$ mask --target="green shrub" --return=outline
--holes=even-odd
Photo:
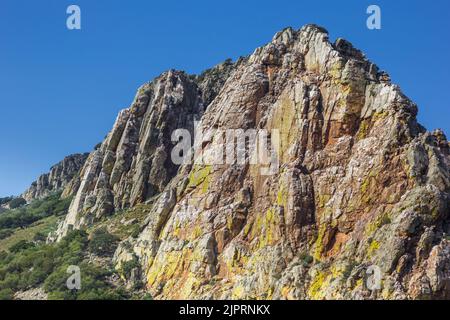
[[[127,279],[130,278],[132,270],[136,268],[140,268],[140,264],[137,257],[134,255],[133,254],[133,258],[130,260],[122,263],[121,268],[121,272]]]
[[[64,199],[60,198],[61,193],[56,193],[44,199],[33,201],[30,205],[6,211],[0,215],[0,229],[7,229],[24,228],[41,219],[54,215],[58,216],[66,213],[69,207],[71,200],[70,198]]]
[[[0,205],[3,205],[8,203],[15,198],[11,196],[12,197],[8,197],[0,198]]]
[[[30,242],[22,241],[10,248],[10,253],[0,252],[0,290],[6,289],[10,289],[14,291],[23,290],[40,285],[55,272],[57,273],[62,266],[65,266],[64,273],[66,280],[68,276],[65,272],[69,264],[80,264],[83,258],[83,253],[86,249],[87,245],[87,233],[78,230],[70,233],[58,243],[49,245],[43,244],[37,246]]]
[[[9,248],[9,251],[13,253],[17,253],[20,251],[25,250],[34,246],[34,244],[25,240],[21,240]]]
[[[79,265],[81,274],[81,290],[69,290],[66,285],[66,281],[68,277],[67,270],[67,266],[62,266],[45,281],[44,287],[46,291],[50,292],[49,299],[60,300],[118,300],[128,298],[128,293],[120,288],[114,288],[106,281],[106,277],[110,275],[110,271],[94,266],[85,262],[84,262]]]
[[[34,235],[33,240],[33,241],[38,242],[42,242],[46,241],[47,237],[46,233],[38,232]]]
[[[9,206],[11,209],[15,209],[23,206],[27,203],[26,200],[20,197],[19,198],[15,198],[9,202]]]
[[[139,225],[135,225],[134,224],[133,229],[130,235],[130,236],[135,239],[138,238],[141,232],[141,226]]]
[[[302,252],[299,257],[303,266],[306,267],[310,266],[312,263],[314,259],[311,255],[308,254],[308,252]]]
[[[151,294],[147,293],[142,297],[142,300],[153,300],[153,296],[152,298]]]
[[[90,252],[100,256],[107,256],[113,254],[118,244],[119,238],[109,233],[106,228],[101,228],[94,231],[88,246]]]
[[[13,230],[9,229],[3,229],[5,230],[0,230],[0,240],[5,239],[11,236],[14,232]]]
[[[14,292],[11,289],[7,288],[9,289],[4,289],[0,290],[0,300],[12,300]]]
[[[93,238],[95,246],[90,244],[87,233],[81,230],[73,230],[58,243],[50,244],[41,243],[35,244],[25,241],[21,241],[14,245],[10,252],[0,251],[0,299],[11,299],[15,292],[32,288],[41,287],[48,293],[50,299],[79,300],[83,299],[96,300],[108,300],[129,299],[131,295],[123,288],[113,286],[108,280],[113,271],[92,264],[85,260],[87,250],[89,246],[108,251],[111,247],[98,246],[106,240],[117,240],[114,236],[107,234],[104,229],[98,231]],[[66,283],[69,275],[67,271],[70,265],[80,266],[81,276],[81,290],[68,290]]]

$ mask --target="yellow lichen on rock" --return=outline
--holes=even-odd
[[[322,288],[324,285],[326,281],[327,275],[323,272],[319,271],[315,277],[313,279],[308,289],[308,295],[310,299],[315,300],[319,300],[323,299],[323,292]]]
[[[280,232],[279,228],[280,218],[278,213],[275,208],[269,208],[264,214],[260,214],[256,216],[255,220],[251,228],[250,234],[250,238],[256,241],[258,248],[262,248],[266,246],[270,246],[275,244],[280,238]]]
[[[378,241],[374,240],[372,240],[369,246],[368,251],[367,253],[370,258],[380,247],[380,243]]]
[[[281,182],[277,194],[277,205],[282,207],[286,210],[288,206],[289,191],[288,187],[284,186]]]
[[[320,261],[324,250],[324,244],[323,244],[326,232],[327,226],[324,224],[322,224],[319,229],[318,236],[314,246],[315,246],[314,252],[313,256],[316,261]]]
[[[297,121],[298,116],[295,103],[292,100],[288,93],[284,93],[280,99],[274,110],[274,114],[268,129],[273,130],[278,130],[280,139],[279,144],[275,143],[274,146],[276,150],[278,156],[282,163],[288,162],[289,160],[288,150],[293,144],[296,138],[299,127]]]
[[[200,189],[202,193],[206,193],[208,189],[210,181],[210,175],[212,171],[212,167],[211,165],[199,166],[201,165],[196,165],[192,170],[189,176],[188,184],[188,188],[195,188],[201,186],[201,189]]]
[[[363,119],[360,124],[359,129],[356,136],[358,137],[356,138],[360,140],[366,138],[368,134],[370,129],[370,125],[371,121],[368,119]]]

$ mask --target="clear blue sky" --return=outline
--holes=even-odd
[[[331,38],[344,37],[366,53],[371,60],[390,73],[392,78],[420,107],[419,120],[429,129],[442,128],[449,134],[450,70],[450,0],[418,1],[368,1],[360,0],[334,1],[308,0],[250,1],[246,0],[208,1],[66,0],[0,0],[0,196],[20,193],[39,175],[68,154],[90,151],[109,131],[119,110],[130,105],[138,86],[170,68],[181,69],[191,73],[197,73],[229,57],[235,59],[241,55],[248,55],[257,47],[269,41],[276,32],[287,26],[298,28],[307,23],[320,24],[329,30]],[[82,31],[69,31],[66,27],[66,7],[71,4],[80,5],[82,12]],[[379,32],[366,29],[366,7],[371,4],[378,4],[382,10],[382,28]]]

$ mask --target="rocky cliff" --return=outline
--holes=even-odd
[[[142,276],[148,290],[157,299],[183,298],[282,299],[413,299],[450,297],[450,259],[449,216],[450,166],[449,145],[442,131],[428,132],[416,122],[417,108],[388,77],[345,39],[330,42],[325,29],[309,24],[298,31],[288,28],[277,34],[270,43],[255,50],[253,54],[234,63],[228,62],[209,70],[201,76],[190,76],[178,71],[169,71],[140,88],[131,107],[120,113],[112,130],[99,149],[90,154],[81,172],[80,184],[70,191],[75,196],[66,219],[58,231],[60,238],[72,228],[86,228],[111,215],[120,214],[125,209],[146,202],[150,208],[139,236],[122,241],[113,258],[118,266],[136,256],[141,264]],[[277,159],[275,168],[267,170],[267,163],[255,163],[248,158],[242,163],[195,162],[175,165],[170,156],[175,144],[171,137],[174,130],[182,128],[193,134],[195,120],[201,120],[197,129],[207,132],[196,146],[203,157],[216,156],[224,142],[223,132],[230,129],[268,132]],[[373,286],[367,283],[375,272],[380,273],[381,282]]]
[[[54,192],[63,190],[79,172],[87,158],[88,154],[75,154],[66,157],[60,162],[52,167],[49,172],[42,175],[21,195],[27,202],[37,199],[43,198]]]
[[[199,121],[205,109],[205,101],[211,101],[218,93],[233,68],[233,64],[228,61],[206,71],[198,77],[189,76],[183,72],[172,70],[165,73],[151,82],[144,85],[139,89],[131,107],[120,112],[112,130],[100,147],[91,154],[81,172],[81,186],[75,185],[69,193],[76,195],[65,222],[59,231],[60,235],[66,234],[69,226],[77,227],[91,224],[114,212],[143,202],[162,192],[177,172],[178,166],[173,163],[170,156],[172,148],[176,145],[171,138],[173,130],[183,128],[193,134],[195,121]]]

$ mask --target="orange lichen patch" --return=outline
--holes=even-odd
[[[355,115],[345,115],[342,119],[338,120],[330,120],[328,123],[328,127],[326,133],[324,137],[325,146],[329,148],[329,147],[334,146],[339,142],[341,137],[348,135],[352,135],[356,130],[356,126],[357,120]]]
[[[222,253],[225,247],[228,243],[229,236],[228,231],[226,228],[222,228],[222,229],[216,231],[215,233],[216,245],[217,253],[220,254]]]
[[[327,257],[331,257],[339,254],[341,249],[345,244],[349,238],[349,236],[348,235],[343,233],[337,232],[334,237],[333,240],[331,249],[327,252]]]
[[[269,81],[269,86],[272,87],[272,85],[274,77],[279,69],[279,68],[272,66],[268,66],[267,69],[267,73]]]
[[[287,299],[289,299],[290,293],[291,295],[291,290],[293,290],[289,287],[286,286],[281,289],[281,294],[282,298]]]

